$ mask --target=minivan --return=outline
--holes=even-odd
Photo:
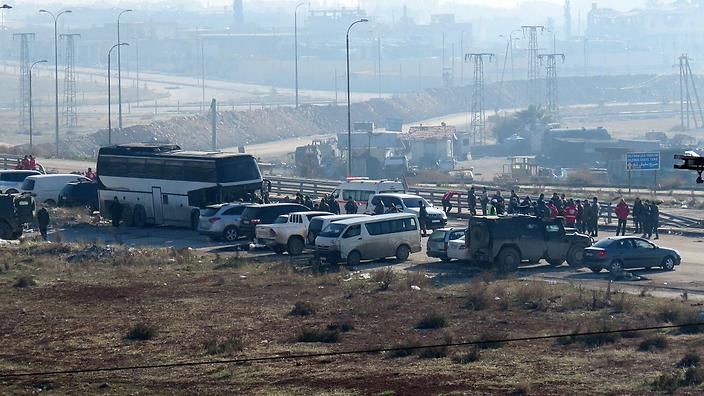
[[[349,219],[329,224],[319,235],[316,239],[316,254],[320,257],[332,262],[343,261],[349,266],[354,266],[359,264],[361,260],[374,260],[395,256],[398,260],[406,261],[411,253],[421,252],[421,239],[418,221],[414,214],[397,213]]]
[[[281,215],[286,215],[293,212],[305,212],[311,209],[299,204],[287,203],[277,203],[275,204],[257,204],[247,207],[242,214],[240,224],[239,235],[251,240],[255,238],[255,229],[258,224],[272,224]]]
[[[319,216],[312,219],[310,223],[308,228],[308,232],[306,240],[306,244],[311,247],[315,247],[315,240],[321,231],[329,224],[353,218],[368,217],[367,215],[361,214],[349,214],[345,215],[335,215]]]
[[[56,205],[59,200],[59,194],[66,185],[71,182],[91,182],[91,180],[84,176],[72,174],[53,174],[49,175],[42,175],[28,176],[24,181],[21,187],[21,192],[26,193],[31,193],[35,198],[36,202],[52,205]]]

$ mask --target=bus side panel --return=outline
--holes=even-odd
[[[173,225],[190,226],[190,217],[192,208],[189,207],[188,196],[168,194],[162,193],[162,196],[166,196],[166,199],[162,198],[164,218],[164,223]]]

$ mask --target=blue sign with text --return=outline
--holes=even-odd
[[[635,170],[660,170],[660,152],[634,152],[632,153],[626,153],[626,168],[628,171]]]

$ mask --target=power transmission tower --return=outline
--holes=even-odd
[[[692,99],[692,93],[694,96],[702,126],[704,126],[704,113],[703,113],[695,83],[689,62],[690,59],[686,53],[679,57],[680,81],[680,99],[681,121],[681,129],[685,130],[685,118],[686,120],[686,129],[690,130],[690,119],[694,119],[695,128],[699,128],[699,124],[697,118],[694,108],[695,103]]]
[[[529,105],[537,105],[539,94],[539,86],[538,82],[540,75],[540,67],[538,53],[539,49],[538,44],[538,33],[544,31],[545,27],[541,25],[525,25],[520,28],[522,29],[524,38],[527,36],[529,42],[527,52],[528,50],[528,73],[527,77],[528,81],[528,91]]]
[[[64,122],[64,127],[69,128],[73,128],[77,127],[76,94],[76,83],[77,81],[75,69],[75,43],[74,38],[79,37],[80,39],[80,34],[63,34],[59,36],[66,41],[66,59],[64,81],[64,112],[63,116]]]
[[[28,133],[28,127],[29,117],[31,116],[29,109],[30,105],[29,80],[30,67],[29,46],[29,41],[35,38],[35,33],[14,33],[13,38],[20,37],[20,73],[19,96],[19,133],[25,134]]]
[[[484,87],[484,60],[486,57],[490,63],[494,53],[471,53],[465,55],[465,61],[474,61],[474,81],[472,97],[470,131],[473,137],[473,143],[476,144],[478,140],[481,145],[486,144],[485,106]]]
[[[554,121],[559,120],[558,82],[557,77],[557,58],[560,58],[564,64],[565,55],[561,53],[552,53],[550,54],[542,54],[538,56],[541,63],[545,62],[546,70],[546,94],[545,101],[546,109],[548,113]]]

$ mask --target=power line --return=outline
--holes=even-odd
[[[279,355],[245,358],[218,360],[182,362],[142,365],[103,367],[67,370],[0,374],[0,379],[35,377],[106,372],[166,368],[249,363],[283,360],[300,360],[324,357],[382,353],[387,352],[415,350],[434,348],[470,346],[544,340],[572,337],[578,337],[659,330],[704,326],[704,322],[686,324],[643,327],[636,328],[576,333],[521,337],[503,339],[483,340],[415,346],[393,347],[371,349],[303,354]]]

